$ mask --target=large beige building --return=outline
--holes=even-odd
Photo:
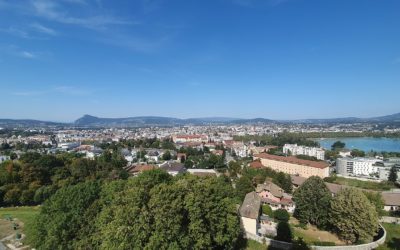
[[[265,153],[260,153],[253,156],[254,160],[260,160],[262,165],[273,169],[279,171],[292,175],[296,175],[307,178],[311,176],[318,176],[324,178],[329,176],[329,166],[326,162],[320,161],[314,161],[299,159],[290,155],[289,157],[273,155]]]

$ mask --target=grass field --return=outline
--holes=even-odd
[[[39,211],[39,207],[9,207],[7,208],[0,208],[0,228],[1,232],[0,234],[1,238],[5,238],[4,237],[14,233],[16,232],[13,229],[13,223],[14,222],[18,223],[20,227],[20,232],[25,233],[26,225],[32,223],[34,219],[34,217]],[[10,216],[13,218],[13,222],[9,221],[4,218]]]
[[[342,177],[337,177],[334,181],[334,183],[342,185],[345,185],[359,188],[372,190],[379,191],[385,191],[389,190],[394,187],[393,185],[387,182],[381,182],[363,181],[355,179],[351,179]]]
[[[336,235],[331,233],[327,231],[323,231],[318,229],[314,226],[308,225],[307,229],[305,229],[298,227],[294,226],[299,224],[298,220],[292,217],[290,219],[290,223],[292,230],[292,231],[294,238],[303,238],[304,241],[308,244],[312,244],[315,242],[332,242],[336,244],[337,245],[344,245],[345,243],[340,240]]]
[[[387,233],[385,244],[379,247],[378,250],[400,250],[400,225],[392,224],[388,223],[384,223],[382,224],[385,229]]]
[[[247,243],[246,250],[266,250],[267,248],[267,246],[256,241],[249,239],[248,238]]]

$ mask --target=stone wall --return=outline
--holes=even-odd
[[[381,225],[380,228],[378,235],[378,239],[372,242],[365,244],[358,245],[338,246],[311,246],[312,249],[317,250],[369,250],[377,248],[380,245],[384,244],[384,243],[386,239],[386,231]],[[251,239],[257,241],[261,243],[264,243],[269,246],[275,247],[281,249],[287,250],[291,249],[292,245],[293,244],[285,242],[274,240],[269,238],[256,235],[252,234],[246,233],[246,238]]]

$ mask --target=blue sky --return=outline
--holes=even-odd
[[[146,115],[170,116],[183,118],[216,116],[237,117],[262,117],[276,119],[321,118],[352,116],[367,117],[400,112],[400,0],[157,0],[25,0],[11,1],[0,0],[0,118],[29,118],[59,121],[72,121],[85,114],[107,117],[120,117]]]

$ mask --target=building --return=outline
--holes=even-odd
[[[308,147],[295,144],[285,144],[283,148],[283,153],[289,155],[306,155],[312,157],[314,157],[320,160],[324,160],[325,158],[325,153],[324,149],[315,147]]]
[[[387,211],[395,211],[400,210],[400,191],[389,191],[387,192],[382,192],[382,197],[384,201],[384,210]]]
[[[336,169],[338,174],[345,176],[370,176],[370,175],[378,173],[378,166],[376,166],[376,163],[380,161],[380,160],[373,158],[351,158],[345,157],[347,158],[338,158],[336,162]]]
[[[208,137],[205,135],[176,135],[172,136],[173,143],[180,143],[195,142],[199,142],[204,143],[208,142]]]
[[[264,167],[268,167],[274,170],[283,172],[288,174],[301,176],[302,177],[318,176],[324,178],[329,176],[329,166],[326,162],[320,161],[314,161],[299,159],[293,156],[287,156],[289,157],[273,155],[265,153],[261,153],[253,156],[254,160],[260,159],[261,163]]]
[[[258,184],[256,188],[256,191],[261,198],[262,203],[267,204],[271,207],[272,210],[283,209],[287,210],[289,212],[293,213],[295,208],[295,206],[291,195],[285,193],[283,189],[278,186],[270,181],[267,181],[263,184]]]
[[[259,216],[261,203],[261,199],[259,195],[255,192],[254,191],[247,194],[246,195],[244,200],[242,204],[239,209],[240,219],[240,223],[243,230],[246,234],[249,233],[253,235],[257,235],[257,231],[259,226]]]
[[[215,169],[187,169],[187,172],[194,175],[203,177],[204,176],[220,176],[220,172],[219,174]]]
[[[164,170],[170,174],[170,175],[175,176],[180,173],[182,173],[186,172],[186,169],[182,163],[178,162],[171,161],[167,161],[162,164],[159,165],[159,168]]]
[[[132,168],[128,170],[130,174],[133,174],[131,175],[136,176],[141,173],[145,171],[149,171],[157,168],[156,166],[152,165],[143,164],[141,165],[137,165]]]

